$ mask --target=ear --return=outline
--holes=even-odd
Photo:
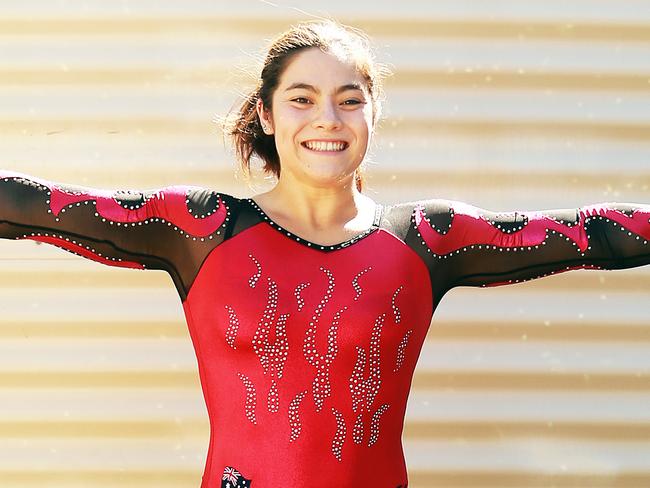
[[[270,135],[274,133],[273,125],[272,120],[268,112],[264,107],[262,100],[259,97],[256,103],[256,111],[260,120],[263,130],[265,134]]]

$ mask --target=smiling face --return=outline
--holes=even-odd
[[[281,171],[280,179],[286,178],[320,187],[352,183],[355,171],[363,160],[367,151],[372,131],[372,102],[365,80],[352,61],[345,60],[316,48],[309,48],[295,54],[288,63],[272,96],[272,108],[271,113],[258,101],[257,110],[263,125],[268,126],[267,134],[273,134],[280,161]]]

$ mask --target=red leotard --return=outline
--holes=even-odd
[[[56,183],[14,172],[0,170],[0,237],[43,241],[105,264],[143,269],[160,269],[169,272],[181,299],[195,350],[212,433],[201,488],[226,487],[406,487],[408,482],[401,440],[402,428],[413,372],[436,306],[447,291],[456,286],[494,286],[524,281],[573,269],[626,269],[650,263],[650,205],[604,203],[563,210],[492,212],[457,201],[434,199],[378,207],[372,227],[353,239],[328,247],[304,240],[274,223],[253,201],[194,186],[174,186],[148,191],[108,191]]]

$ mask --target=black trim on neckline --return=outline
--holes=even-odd
[[[370,228],[360,234],[340,243],[332,245],[323,245],[309,241],[295,234],[273,221],[255,201],[251,198],[246,198],[245,199],[271,227],[280,231],[297,242],[312,248],[320,250],[331,251],[344,248],[349,246],[366,237],[379,228],[380,223],[384,208],[382,204],[375,203],[375,213],[373,223]]]

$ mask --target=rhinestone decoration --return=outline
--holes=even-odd
[[[298,311],[301,311],[305,304],[304,300],[301,295],[301,292],[311,283],[300,283],[295,289],[294,294],[296,298],[298,305]]]
[[[317,411],[321,411],[323,405],[324,399],[330,396],[331,392],[329,377],[329,367],[336,356],[338,352],[337,337],[338,325],[341,313],[347,309],[347,306],[337,312],[329,329],[328,334],[327,351],[325,355],[319,354],[316,348],[316,342],[317,324],[324,308],[331,298],[335,285],[335,281],[332,273],[326,268],[320,267],[320,270],[324,272],[327,276],[328,282],[328,287],[325,295],[317,307],[309,323],[310,327],[306,332],[303,343],[303,353],[305,358],[316,370],[316,375],[312,383],[312,391]]]
[[[274,413],[278,412],[279,408],[279,396],[276,379],[273,377],[271,386],[268,394],[267,401],[267,407],[269,412]]]
[[[261,275],[262,271],[261,265],[260,264],[258,260],[251,254],[249,254],[249,256],[253,261],[255,265],[257,270],[255,274],[249,279],[249,286],[254,289]]]
[[[220,203],[220,194],[215,191],[207,191],[206,189],[190,187],[186,189],[185,200],[187,206],[188,212],[192,214],[195,219],[204,219],[218,211]],[[204,198],[206,194],[208,195],[207,200]]]
[[[145,269],[145,264],[124,260],[119,258],[108,256],[81,242],[70,238],[62,234],[56,234],[45,232],[33,232],[28,234],[23,234],[16,237],[15,240],[26,239],[47,243],[76,255],[82,257],[97,261],[104,264],[119,267],[124,267],[136,269]]]
[[[64,185],[15,172],[1,171],[0,182],[17,183],[35,188],[45,194],[48,214],[54,216],[54,222],[60,222],[66,212],[72,208],[93,205],[95,211],[90,214],[110,226],[127,228],[157,223],[166,224],[187,239],[203,241],[213,239],[214,235],[219,234],[230,218],[230,212],[220,195],[217,214],[213,218],[200,222],[191,222],[184,217],[188,214],[187,200],[183,203],[183,186],[170,187],[159,190],[138,191],[132,190],[107,190]],[[102,255],[84,244],[78,243],[76,247],[62,242],[58,247],[77,255],[115,266],[138,268],[143,268],[142,264],[136,265],[118,258]],[[54,244],[47,239],[34,239],[35,234],[25,233],[15,239],[32,239]],[[178,222],[174,223],[166,219],[167,214],[177,216]],[[70,230],[59,228],[58,233]],[[94,237],[105,239],[102,234]],[[67,236],[59,239],[70,240]],[[104,228],[107,233],[112,232]]]
[[[356,444],[360,444],[363,442],[364,430],[363,416],[363,412],[360,412],[357,416],[353,430],[353,440]]]
[[[364,429],[363,420],[364,412],[369,412],[381,385],[380,362],[380,341],[381,331],[385,320],[386,314],[384,313],[377,317],[372,332],[368,355],[361,346],[356,346],[357,354],[357,358],[349,382],[349,386],[351,394],[353,411],[357,413],[355,424],[353,430],[353,441],[357,444],[363,443]],[[367,377],[364,375],[367,368],[369,372]]]
[[[288,354],[289,345],[286,333],[286,323],[289,313],[282,314],[274,325],[277,310],[278,296],[277,283],[268,276],[268,294],[267,303],[252,342],[253,348],[262,366],[264,374],[271,376],[272,384],[268,396],[268,411],[273,412],[278,412],[278,394],[275,380],[282,378],[283,370]],[[270,342],[270,332],[273,324],[275,331],[275,340]]]
[[[397,372],[401,367],[403,363],[405,356],[404,351],[406,347],[411,334],[414,330],[408,330],[398,346],[397,354],[396,365],[393,372]]]
[[[370,436],[368,444],[368,447],[370,447],[376,443],[378,439],[379,433],[379,422],[382,415],[388,410],[389,406],[388,404],[382,404],[373,415],[372,417],[370,429]]]
[[[336,421],[337,429],[332,441],[332,451],[337,460],[342,461],[342,449],[346,434],[346,429],[345,420],[343,416],[339,411],[332,407],[332,411],[335,417]]]
[[[321,410],[325,399],[331,396],[331,389],[329,373],[331,364],[338,354],[338,347],[337,340],[338,330],[341,314],[349,308],[347,306],[342,309],[337,311],[328,332],[327,351],[325,355],[318,354],[315,343],[316,326],[311,326],[306,335],[304,345],[305,356],[310,364],[316,368],[316,375],[312,383],[312,391],[317,412]]]
[[[299,436],[301,432],[301,423],[299,413],[299,408],[303,399],[309,391],[305,390],[298,393],[291,402],[288,409],[289,423],[291,428],[290,441],[291,442],[295,441]]]
[[[357,346],[357,358],[349,383],[352,399],[353,412],[361,410],[369,411],[379,390],[381,382],[380,373],[380,337],[386,314],[384,313],[377,317],[372,333],[369,347],[369,351],[366,362],[366,354],[362,347]],[[366,363],[368,367],[369,373],[367,377],[363,377],[366,369]]]
[[[392,297],[391,304],[395,317],[395,324],[399,324],[401,320],[401,315],[400,311],[395,302],[397,296],[399,292],[403,289],[403,285],[400,285],[394,293]]]
[[[236,349],[235,341],[239,326],[239,321],[234,309],[228,305],[225,305],[226,310],[228,311],[229,317],[229,325],[226,334],[226,341],[228,345],[234,349]]]
[[[458,209],[456,213],[450,208],[451,222],[449,230],[445,233],[441,233],[425,214],[425,206],[419,203],[415,208],[411,219],[418,236],[428,252],[438,259],[445,259],[472,249],[489,249],[509,252],[532,251],[546,245],[549,234],[561,235],[576,248],[576,254],[583,258],[590,249],[586,224],[593,219],[610,221],[631,237],[639,239],[642,232],[641,224],[648,221],[647,215],[650,210],[650,206],[644,205],[635,210],[632,217],[608,204],[595,204],[577,208],[575,221],[552,217],[541,211],[521,211],[495,214],[516,220],[518,214],[526,223],[517,227],[509,223],[501,223],[484,215],[487,211],[462,202],[448,201]],[[457,249],[447,248],[448,244],[442,236],[448,237],[451,242],[467,240],[464,236],[469,234],[466,229],[473,229],[473,233],[484,236],[494,236],[492,240],[499,240],[501,245],[472,243]],[[632,228],[633,232],[625,228],[622,222]],[[459,236],[452,235],[457,228]],[[642,237],[646,237],[643,242],[647,245],[647,236]],[[495,228],[500,234],[494,234]],[[527,231],[518,235],[523,229]]]
[[[348,240],[338,244],[326,246],[323,246],[304,239],[289,231],[272,220],[255,202],[252,198],[247,198],[246,200],[271,227],[279,231],[286,236],[295,241],[312,248],[328,251],[343,249],[351,245],[369,235],[378,228],[383,206],[377,205],[375,212],[375,220],[372,226],[362,233]]]
[[[355,302],[356,301],[360,298],[362,291],[362,290],[358,283],[358,279],[366,273],[372,269],[371,265],[360,272],[354,277],[352,281],[352,285],[355,290],[356,294],[354,298]]]
[[[255,388],[251,380],[247,376],[242,373],[238,373],[238,377],[242,380],[246,390],[245,415],[248,420],[254,424],[256,424],[256,418],[255,414],[256,404],[256,395]]]

